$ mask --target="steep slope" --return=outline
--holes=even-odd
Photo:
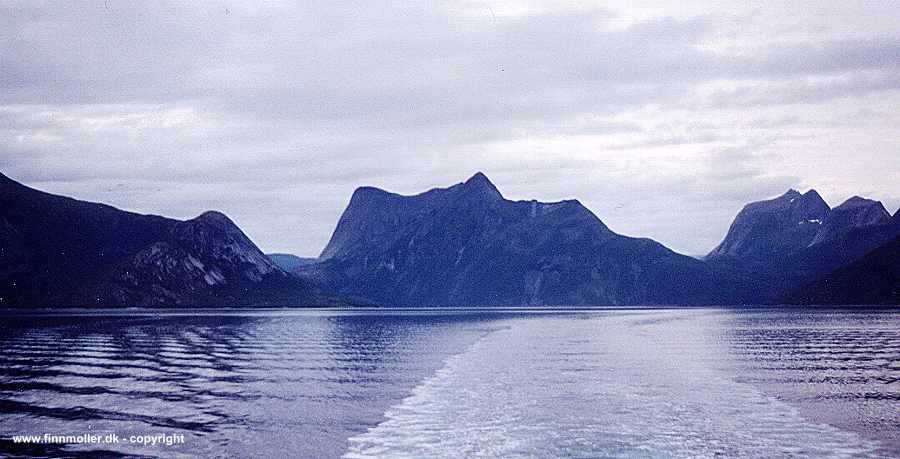
[[[811,245],[822,243],[840,237],[845,232],[858,228],[870,226],[885,225],[890,221],[891,216],[880,202],[855,196],[830,211],[822,223],[821,228],[813,239]]]
[[[0,174],[0,307],[91,306],[229,306],[275,304],[317,304],[328,299],[303,282],[290,276],[270,261],[225,215],[210,211],[188,222],[122,211],[107,205],[85,202],[41,192],[22,185]]]
[[[835,270],[854,262],[871,251],[900,235],[900,226],[891,220],[874,224],[848,227],[836,232],[824,240],[786,258],[778,265],[781,270],[794,274],[794,287],[819,278]]]
[[[318,264],[299,268],[296,272],[342,294],[367,298],[380,303],[401,306],[539,305],[692,304],[705,304],[721,300],[730,286],[717,277],[703,262],[672,252],[654,241],[618,236],[576,200],[551,203],[506,200],[484,174],[479,173],[465,182],[445,189],[436,189],[414,196],[402,196],[367,186],[356,190]]]
[[[802,194],[794,190],[790,190],[776,199],[751,203],[744,207],[734,220],[723,242],[707,256],[707,260],[728,259],[736,259],[748,262],[765,263],[775,258],[785,256],[810,245],[820,230],[822,223],[830,213],[831,209],[814,189]]]
[[[736,261],[747,264],[759,264],[770,266],[797,255],[801,256],[813,246],[818,246],[815,250],[821,250],[832,241],[846,239],[847,235],[868,228],[882,228],[889,224],[891,216],[880,202],[854,196],[832,210],[814,189],[802,194],[792,189],[783,195],[771,200],[750,203],[737,215],[722,243],[705,258],[710,261]]]
[[[900,236],[872,251],[853,263],[837,270],[824,278],[805,287],[786,298],[784,302],[793,303],[820,304],[881,304],[900,305]]]
[[[768,302],[783,298],[786,294],[835,270],[851,263],[899,234],[897,226],[892,223],[890,215],[879,202],[854,196],[832,210],[813,189],[803,195],[791,189],[779,198],[749,204],[739,214],[722,243],[707,256],[706,260],[718,271],[729,272],[744,278],[746,283],[755,286],[756,295],[750,299],[754,302]]]

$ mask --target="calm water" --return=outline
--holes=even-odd
[[[899,457],[900,448],[900,311],[678,310],[379,312],[293,311],[194,315],[89,315],[0,317],[0,446],[0,455],[73,455],[96,452],[173,457],[450,457],[473,456],[671,457],[722,456]],[[11,435],[80,434],[88,432],[119,435],[182,434],[185,444],[145,446],[134,444],[22,445],[11,442]]]

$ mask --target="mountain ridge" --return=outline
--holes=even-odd
[[[881,202],[857,196],[849,198],[832,209],[813,188],[802,194],[791,188],[784,194],[776,198],[748,203],[736,216],[723,241],[706,256],[707,260],[729,258],[755,262],[770,263],[774,257],[790,256],[809,247],[834,239],[855,228],[888,224],[892,217]]]
[[[719,278],[700,261],[671,251],[655,241],[617,235],[577,200],[544,203],[535,200],[507,201],[484,174],[477,173],[464,182],[406,197],[369,186],[356,189],[317,265],[297,268],[296,273],[340,294],[365,297],[381,303],[403,306],[591,304],[589,305],[707,303],[720,299]]]
[[[893,219],[880,202],[856,196],[849,198],[832,210],[813,189],[802,195],[793,189],[779,197],[747,204],[736,217],[724,239],[705,259],[719,271],[731,271],[757,287],[753,302],[779,302],[799,286],[807,284],[855,261],[897,235],[897,226],[891,223]]]
[[[109,205],[78,200],[32,189],[0,173],[0,307],[135,307],[250,306],[289,304],[336,305],[338,301],[280,269],[223,213],[208,210],[192,219],[183,221],[154,215],[143,215],[118,209]]]
[[[777,198],[745,204],[722,241],[703,261],[682,255],[653,240],[619,235],[576,199],[551,202],[506,199],[485,174],[479,172],[460,183],[407,196],[368,186],[357,187],[319,258],[306,259],[286,254],[264,254],[226,214],[208,210],[187,221],[141,214],[32,189],[0,173],[0,307],[98,306],[183,307],[381,304],[408,307],[427,306],[694,305],[768,303],[788,298],[802,304],[829,285],[846,284],[846,299],[854,296],[848,270],[872,274],[869,265],[857,266],[870,256],[883,261],[896,253],[883,248],[900,235],[900,209],[891,215],[880,202],[855,195],[832,209],[814,189],[804,193],[791,189]],[[856,298],[873,298],[858,292]]]
[[[783,299],[783,302],[807,304],[876,304],[895,305],[900,304],[900,236],[880,246],[853,262],[836,270],[822,278],[798,289]]]
[[[723,241],[707,255],[706,260],[715,260],[721,258],[741,258],[756,261],[765,261],[769,258],[782,255],[786,251],[809,245],[819,230],[819,226],[831,210],[827,204],[814,189],[802,194],[792,188],[777,198],[749,203],[736,216]]]

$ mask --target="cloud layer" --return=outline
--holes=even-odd
[[[883,200],[892,212],[900,203],[900,111],[900,34],[895,27],[899,15],[891,2],[827,3],[764,2],[750,10],[738,2],[717,2],[716,9],[693,2],[604,2],[605,9],[577,2],[267,2],[263,5],[123,2],[3,2],[0,26],[0,170],[31,185],[139,211],[188,218],[210,207],[228,212],[263,249],[314,255],[323,247],[354,187],[369,184],[408,194],[461,181],[479,169],[486,172],[508,198],[550,200],[577,197],[619,233],[652,237],[682,252],[699,255],[714,247],[743,203],[783,193],[786,188],[817,188],[833,206],[855,193]]]

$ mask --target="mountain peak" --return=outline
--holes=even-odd
[[[708,255],[711,259],[724,256],[761,261],[765,261],[778,254],[786,253],[806,247],[815,236],[821,224],[831,211],[828,205],[814,189],[802,194],[798,190],[791,189],[778,198],[750,203],[741,210],[732,224],[724,240]]]
[[[206,211],[201,214],[193,219],[191,220],[197,222],[201,222],[218,226],[234,226],[234,223],[224,214],[218,211],[209,210],[211,211]]]
[[[795,189],[791,188],[778,198],[775,199],[775,201],[785,200],[786,199],[793,203],[797,198],[801,199],[805,202],[813,202],[817,203],[821,202],[824,203],[824,199],[820,195],[815,189],[811,189],[803,193],[802,193]]]
[[[367,195],[378,194],[387,194],[387,192],[379,188],[370,186],[360,186],[355,189],[351,198],[356,197],[362,197]]]
[[[486,175],[481,172],[477,172],[463,184],[463,188],[467,190],[474,190],[483,196],[496,200],[503,199],[502,195],[492,182],[488,178]]]
[[[834,209],[843,208],[872,207],[883,211],[886,215],[890,215],[888,211],[884,208],[883,204],[879,201],[874,200],[858,196],[853,196]]]
[[[819,213],[827,214],[831,209],[824,199],[822,198],[816,190],[810,189],[800,197],[802,203],[806,206],[808,210],[816,214],[821,214]]]
[[[858,196],[853,196],[835,208],[834,211],[843,211],[868,212],[871,217],[878,220],[886,220],[892,216],[886,209],[880,201],[865,198]]]
[[[819,200],[823,200],[818,192],[814,189],[811,189],[801,195],[805,198],[811,198]]]
[[[881,202],[857,196],[853,196],[838,206],[834,208],[825,223],[834,232],[844,228],[883,224],[888,222],[892,217]],[[829,235],[823,234],[817,240],[822,240]]]
[[[204,212],[195,218],[210,219],[227,219],[226,215],[218,211],[213,210],[209,210]]]

